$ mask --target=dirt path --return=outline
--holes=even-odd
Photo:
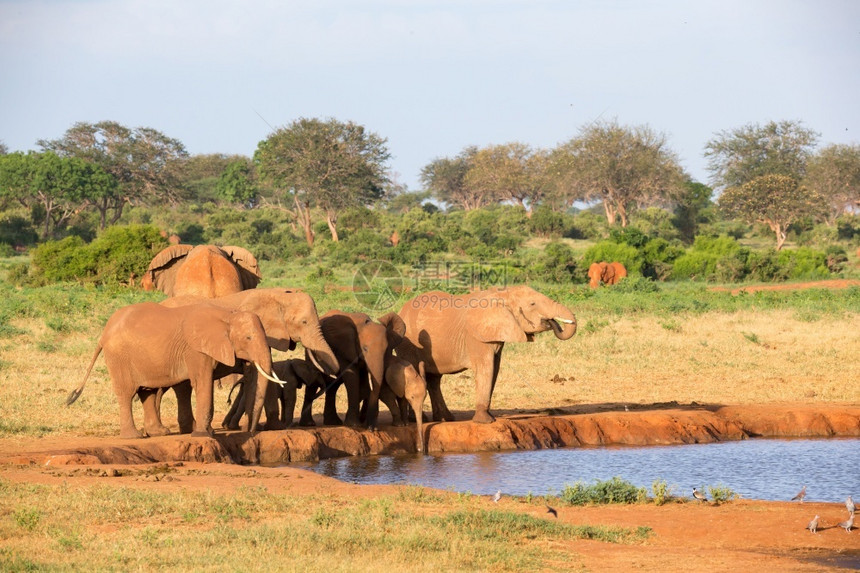
[[[262,486],[274,494],[337,494],[353,497],[371,497],[396,493],[398,486],[363,486],[345,483],[305,470],[288,467],[251,467],[231,463],[239,451],[244,457],[275,459],[291,449],[297,457],[325,457],[336,452],[383,453],[414,449],[412,429],[388,428],[375,434],[340,428],[260,432],[254,439],[238,432],[218,433],[215,439],[178,436],[139,440],[73,436],[0,440],[0,477],[14,481],[76,486],[98,485],[166,491],[208,491],[228,493],[242,487]],[[650,527],[655,534],[643,544],[622,545],[582,540],[567,543],[563,548],[571,553],[570,564],[559,564],[560,570],[575,564],[592,571],[751,571],[834,571],[860,568],[860,530],[849,534],[834,525],[845,518],[843,503],[795,503],[740,500],[721,505],[682,503],[558,508],[560,521],[576,524]],[[560,445],[626,443],[639,444],[686,443],[765,436],[860,436],[860,405],[801,405],[721,406],[685,405],[673,404],[638,405],[632,412],[613,404],[582,406],[550,412],[506,412],[498,424],[480,425],[465,422],[430,425],[428,443],[433,451],[468,451],[547,447]],[[545,508],[504,498],[500,504],[504,509],[545,517]],[[816,513],[822,517],[818,535],[803,528]],[[457,501],[445,498],[440,509],[455,509]],[[495,505],[487,498],[487,508]]]

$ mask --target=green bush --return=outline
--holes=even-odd
[[[583,256],[582,272],[584,277],[588,267],[593,263],[603,261],[611,262],[616,261],[622,263],[627,269],[629,274],[639,274],[642,264],[642,257],[636,247],[625,243],[620,243],[610,240],[599,242],[588,249]]]
[[[38,239],[38,235],[29,217],[12,212],[0,214],[0,244],[5,244],[11,246],[19,245],[24,246],[35,245]]]
[[[801,247],[792,250],[786,249],[780,251],[777,258],[779,266],[785,269],[786,276],[790,279],[812,279],[825,278],[829,276],[830,272],[827,266],[827,256],[824,252],[805,247]]]
[[[148,225],[111,226],[103,232],[101,236],[88,245],[79,237],[73,236],[57,241],[49,241],[37,247],[32,254],[32,262],[34,269],[32,280],[35,284],[45,284],[69,281],[92,282],[102,284],[113,284],[126,281],[133,275],[138,277],[143,274],[152,258],[157,252],[167,246],[167,242],[160,234],[158,228]]]
[[[597,481],[593,484],[588,485],[582,482],[577,482],[572,485],[566,485],[560,496],[560,500],[571,505],[622,503],[628,504],[647,501],[647,493],[645,488],[639,488],[617,476],[605,481]]]

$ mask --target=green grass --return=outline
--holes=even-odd
[[[430,498],[412,487],[406,493],[365,499],[331,495],[275,495],[262,488],[240,488],[225,494],[139,490],[113,486],[81,487],[20,484],[0,479],[0,569],[7,571],[30,570],[61,570],[152,569],[195,570],[215,567],[220,570],[300,570],[323,568],[338,571],[384,569],[401,571],[439,569],[514,571],[546,568],[550,562],[572,559],[557,542],[578,539],[589,539],[612,543],[637,543],[653,535],[649,528],[576,525],[509,511],[482,509],[478,498],[461,504],[450,494],[433,493]],[[450,510],[452,500],[461,507]],[[428,511],[441,503],[439,511]]]

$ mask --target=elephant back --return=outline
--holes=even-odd
[[[242,247],[236,246],[224,246],[220,248],[233,262],[236,266],[242,283],[243,290],[247,290],[255,288],[263,278],[256,257],[248,250]]]
[[[146,290],[160,290],[169,296],[173,297],[176,277],[176,271],[190,251],[194,248],[193,245],[172,245],[157,253],[150,263],[143,280]]]

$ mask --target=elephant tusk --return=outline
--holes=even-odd
[[[552,320],[566,324],[572,324],[575,322],[574,320],[566,319],[559,317],[554,317]]]
[[[272,372],[272,376],[267,375],[258,363],[255,362],[254,364],[261,375],[268,380],[282,386],[286,385],[284,381],[280,380],[274,370]]]

